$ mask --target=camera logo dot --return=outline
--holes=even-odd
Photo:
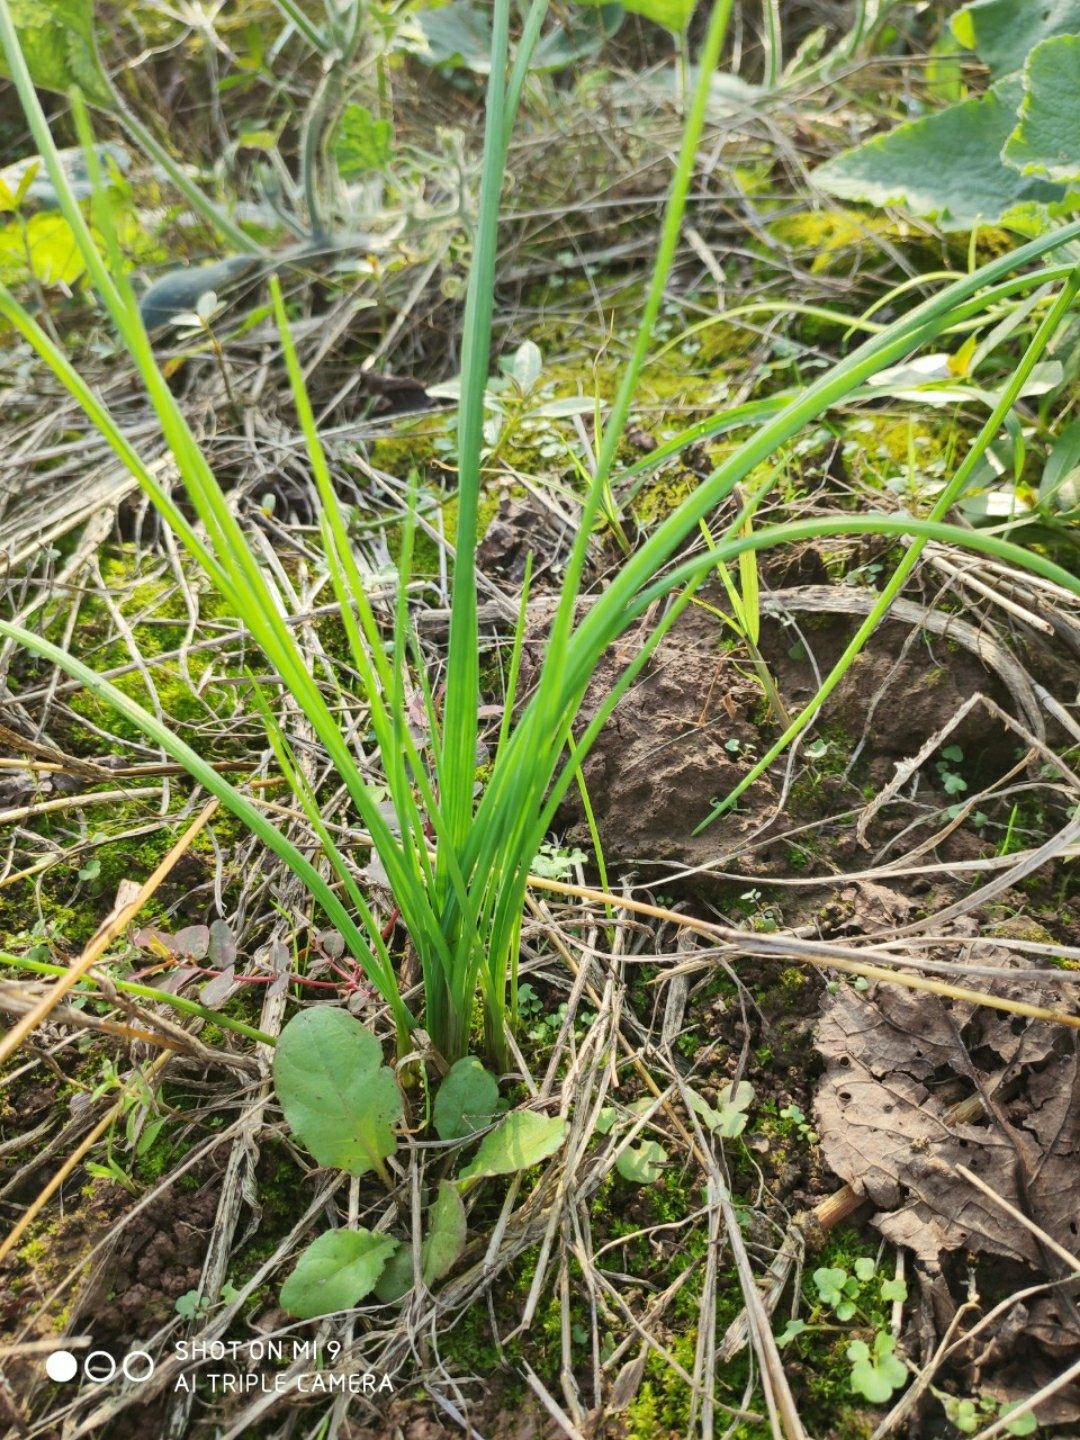
[[[45,1362],[45,1368],[48,1378],[57,1383],[66,1383],[75,1378],[78,1370],[78,1362],[74,1354],[66,1350],[58,1350],[49,1354]]]
[[[151,1379],[155,1369],[155,1361],[149,1353],[143,1350],[131,1350],[119,1362],[106,1351],[96,1350],[88,1353],[81,1364],[81,1379],[97,1384],[105,1384],[116,1378],[118,1371],[129,1384],[142,1384]],[[80,1367],[77,1357],[68,1350],[55,1350],[46,1357],[45,1370],[48,1378],[57,1383],[67,1383],[79,1377]]]
[[[141,1350],[133,1350],[126,1355],[122,1363],[123,1374],[130,1383],[143,1383],[152,1377],[155,1367],[155,1362],[148,1352]]]
[[[92,1351],[87,1356],[83,1364],[83,1373],[85,1378],[95,1383],[103,1384],[112,1379],[116,1372],[116,1360],[106,1351]]]

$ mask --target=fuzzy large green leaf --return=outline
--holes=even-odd
[[[361,1229],[331,1231],[318,1237],[301,1254],[295,1268],[281,1289],[280,1300],[281,1307],[296,1318],[307,1319],[351,1308],[374,1289],[387,1261],[399,1242],[392,1237]]]
[[[1024,73],[1025,94],[1019,110],[1018,123],[1008,139],[1003,152],[1003,160],[1026,175],[1035,175],[1067,185],[1080,182],[1080,35],[1065,35],[1046,40],[1033,49],[1028,57]]]
[[[899,127],[825,163],[814,172],[815,184],[836,197],[879,205],[902,204],[915,213],[937,220],[943,229],[967,229],[980,222],[1013,224],[1020,229],[1029,229],[1041,209],[1062,204],[1065,190],[1040,178],[1026,177],[1002,162],[1001,151],[1012,132],[1023,94],[1021,77],[1013,76],[994,85],[985,96],[973,98]]]
[[[1080,33],[1080,0],[977,0],[957,13],[951,21],[953,34],[962,46],[975,51],[996,77],[1020,70],[1033,47],[1050,37]]]
[[[7,0],[31,78],[39,88],[65,94],[74,88],[80,89],[86,98],[95,104],[110,105],[110,88],[99,59],[94,38],[93,0]],[[0,53],[0,71],[7,72]]]
[[[358,1176],[377,1168],[397,1148],[393,1127],[402,1114],[402,1100],[393,1072],[383,1065],[379,1042],[352,1016],[338,1007],[318,1006],[297,1014],[284,1028],[275,1051],[274,1082],[288,1125],[321,1165],[340,1168]]]
[[[425,63],[468,69],[478,74],[487,74],[490,68],[491,26],[490,13],[471,0],[450,0],[449,4],[422,11],[417,18],[425,45],[416,53]],[[530,70],[556,71],[596,54],[607,40],[617,32],[624,17],[624,6],[603,0],[581,0],[595,11],[591,14],[574,15],[550,27],[537,43],[530,61]],[[683,0],[657,0],[657,4],[679,6]]]
[[[531,1111],[519,1111],[508,1115],[500,1125],[484,1137],[476,1157],[460,1174],[460,1180],[467,1181],[491,1176],[511,1174],[535,1165],[559,1149],[565,1137],[566,1122],[558,1117],[547,1117]]]

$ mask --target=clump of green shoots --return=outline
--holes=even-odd
[[[408,596],[417,495],[405,527],[391,623],[372,604],[336,492],[291,336],[285,296],[273,282],[272,299],[292,393],[320,503],[320,543],[367,710],[381,774],[377,793],[327,697],[310,673],[288,620],[289,598],[257,557],[157,364],[124,269],[100,175],[91,208],[95,234],[71,191],[26,66],[7,0],[0,0],[0,40],[37,148],[96,291],[148,393],[195,519],[163,486],[59,346],[10,294],[0,291],[0,310],[75,398],[252,639],[315,733],[351,803],[355,821],[381,863],[423,972],[423,1024],[447,1062],[468,1051],[474,996],[482,999],[486,1049],[502,1065],[517,1016],[519,935],[529,869],[588,750],[619,700],[710,573],[741,577],[742,629],[753,638],[756,621],[751,556],[762,549],[834,534],[875,533],[908,539],[907,556],[819,696],[751,772],[747,785],[806,723],[848,666],[931,538],[966,545],[1080,591],[1078,582],[1048,560],[988,534],[952,528],[943,521],[1075,298],[1080,276],[1063,263],[1028,267],[1080,234],[1080,222],[1044,235],[955,282],[876,333],[787,401],[720,418],[713,428],[747,422],[748,437],[624,562],[582,620],[574,619],[593,533],[615,515],[616,459],[674,260],[710,92],[730,16],[731,0],[715,0],[709,16],[638,333],[595,447],[576,534],[536,684],[514,718],[529,585],[524,587],[509,668],[505,711],[486,782],[476,794],[479,679],[476,550],[501,196],[508,146],[531,53],[544,25],[547,0],[532,0],[510,64],[510,0],[494,0],[482,172],[464,321],[456,442],[458,515],[448,655],[440,704],[418,663]],[[760,527],[750,521],[772,481],[737,492],[799,430],[930,339],[1014,295],[1059,282],[1022,360],[964,461],[925,520],[905,514],[847,514]],[[238,817],[301,880],[389,1007],[403,1053],[421,1016],[405,1005],[395,962],[351,858],[335,839],[266,694],[252,681],[252,694],[279,764],[333,873],[329,880],[248,795],[156,718],[80,661],[23,627],[0,621],[0,632],[62,669],[120,712]],[[645,613],[659,615],[635,656],[576,742],[571,732],[590,681],[611,643]],[[677,555],[726,499],[737,495],[735,518],[699,552]],[[416,684],[423,695],[428,739],[419,741],[410,725],[407,698]],[[74,93],[73,107],[92,176],[98,170],[86,111]]]

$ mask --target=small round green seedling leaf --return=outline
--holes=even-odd
[[[413,1288],[414,1277],[412,1248],[409,1243],[395,1242],[397,1247],[386,1263],[375,1288],[375,1295],[378,1301],[385,1304],[399,1300]]]
[[[895,1344],[892,1334],[880,1332],[875,1336],[873,1351],[862,1341],[852,1342],[847,1349],[847,1357],[852,1362],[851,1379],[852,1390],[874,1404],[886,1404],[895,1390],[903,1386],[907,1379],[907,1366],[894,1354]]]
[[[854,1268],[855,1274],[859,1281],[864,1283],[872,1278],[876,1269],[875,1261],[869,1257],[861,1256],[856,1259],[854,1263]]]
[[[318,1006],[296,1015],[284,1028],[275,1051],[274,1084],[289,1127],[321,1166],[340,1168],[355,1176],[383,1169],[383,1161],[397,1149],[393,1127],[402,1115],[402,1099],[393,1072],[382,1064],[381,1048],[375,1038],[352,1016],[342,1009]]]
[[[433,1123],[438,1136],[445,1141],[463,1139],[490,1125],[498,1109],[499,1099],[497,1082],[476,1057],[466,1056],[456,1062],[440,1086],[433,1107]]]
[[[460,1193],[455,1185],[446,1181],[441,1181],[429,1215],[430,1230],[422,1246],[422,1275],[425,1284],[430,1285],[447,1274],[460,1256],[465,1247],[467,1228],[466,1213]]]
[[[308,1319],[352,1308],[374,1289],[388,1260],[398,1243],[394,1238],[362,1230],[334,1230],[320,1236],[302,1252],[295,1268],[281,1289],[280,1302],[283,1309],[298,1319]]]
[[[812,1278],[822,1302],[834,1307],[842,1302],[844,1295],[844,1287],[848,1279],[848,1272],[841,1267],[822,1267],[814,1271]]]
[[[712,1107],[704,1098],[691,1089],[687,1091],[689,1106],[699,1115],[710,1130],[723,1138],[735,1138],[743,1132],[748,1121],[747,1111],[754,1098],[754,1087],[747,1082],[741,1081],[736,1084],[728,1083],[719,1092],[716,1108]]]
[[[1008,1434],[1018,1436],[1026,1436],[1034,1433],[1038,1424],[1036,1416],[1032,1410],[1028,1410],[1014,1419],[1006,1418],[1020,1405],[1021,1401],[1015,1401],[1001,1407],[1000,1417],[1005,1423],[1005,1429]]]
[[[968,1398],[958,1398],[935,1391],[942,1400],[948,1422],[963,1434],[975,1434],[980,1427],[980,1416],[975,1402]]]
[[[629,1147],[622,1151],[616,1161],[616,1167],[620,1175],[632,1183],[645,1184],[655,1183],[662,1172],[662,1167],[668,1158],[664,1149],[656,1141],[646,1140],[637,1145]]]
[[[460,1173],[460,1181],[474,1181],[482,1178],[515,1173],[537,1164],[557,1151],[565,1140],[566,1124],[561,1118],[544,1116],[532,1111],[516,1111],[507,1116],[497,1128],[485,1135],[475,1159]]]
[[[908,1297],[908,1291],[905,1281],[900,1278],[882,1280],[880,1288],[881,1300],[887,1303],[903,1303]]]

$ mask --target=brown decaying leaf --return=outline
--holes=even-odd
[[[878,984],[864,993],[845,986],[826,998],[815,1043],[828,1065],[815,1099],[815,1122],[829,1167],[876,1205],[875,1224],[888,1239],[911,1248],[928,1266],[937,1267],[942,1252],[961,1248],[1015,1258],[1047,1268],[1037,1239],[954,1172],[965,1165],[1073,1254],[1080,1252],[1076,1203],[1077,1162],[1080,1157],[1080,1101],[1074,1040],[1061,1029],[929,995]],[[988,988],[1016,999],[1046,999],[1038,983],[1010,979],[1011,957],[999,947],[979,946],[978,963],[1000,965],[1003,975]],[[954,1105],[978,1089],[991,1097],[996,1114],[974,1124],[949,1120]]]

